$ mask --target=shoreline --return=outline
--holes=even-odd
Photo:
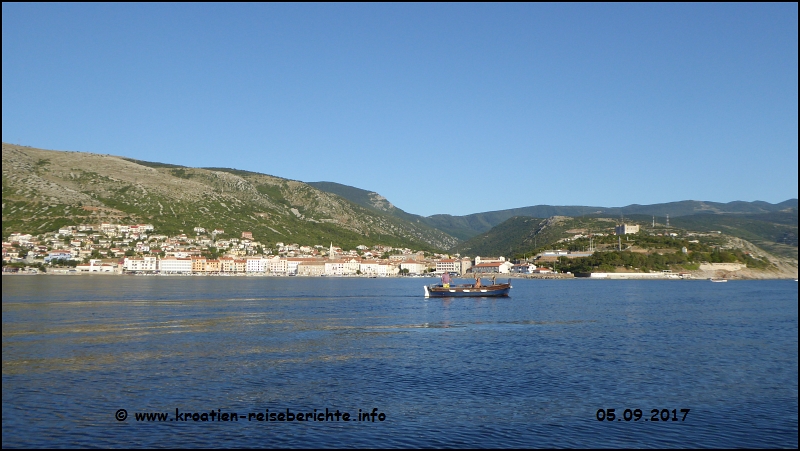
[[[797,275],[775,276],[771,274],[757,275],[761,277],[753,277],[753,274],[745,275],[730,274],[725,277],[721,277],[713,275],[693,275],[685,278],[663,275],[655,273],[642,277],[625,277],[627,273],[622,272],[618,273],[606,273],[615,277],[577,277],[573,274],[487,274],[480,277],[484,279],[491,279],[492,275],[497,279],[559,280],[683,280],[706,281],[712,278],[724,278],[730,281],[743,280],[797,280]],[[388,279],[428,279],[439,280],[441,277],[417,276],[397,276],[335,275],[314,276],[302,275],[254,274],[241,273],[229,274],[126,274],[114,272],[95,272],[89,273],[85,272],[69,273],[61,272],[57,273],[47,272],[32,273],[28,272],[3,272],[1,276],[116,276],[139,277],[248,277],[289,278],[305,278]],[[473,276],[456,276],[452,279],[474,280]]]

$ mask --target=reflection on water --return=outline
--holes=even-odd
[[[213,446],[562,447],[723,447],[728,446],[797,447],[797,284],[781,281],[716,284],[664,281],[517,281],[510,298],[422,299],[421,281],[415,279],[78,277],[3,277],[3,446],[62,446]],[[220,425],[184,423],[149,424],[114,420],[114,412],[123,407],[130,412],[225,409],[340,409],[354,411],[375,407],[386,413],[388,421],[374,424],[298,423],[271,424],[269,432],[254,424]],[[595,415],[599,408],[692,409],[686,422],[661,424],[597,422]],[[746,415],[747,423],[732,421],[732,416]]]

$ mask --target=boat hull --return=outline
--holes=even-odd
[[[455,286],[447,288],[438,285],[424,286],[426,298],[431,297],[505,297],[509,296],[510,289],[512,288],[510,284],[499,284],[479,288],[471,287],[463,287]]]

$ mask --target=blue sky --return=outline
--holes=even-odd
[[[332,4],[3,4],[2,141],[43,148],[92,152],[198,167],[234,167],[302,181],[332,181],[378,192],[409,213],[457,215],[542,204],[616,206],[685,200],[778,202],[798,196],[798,4]]]

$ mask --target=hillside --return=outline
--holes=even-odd
[[[337,195],[363,207],[367,208],[379,213],[384,213],[390,216],[409,223],[420,229],[425,231],[429,236],[434,237],[437,243],[443,243],[442,248],[446,249],[455,245],[461,240],[451,234],[444,231],[428,225],[426,218],[418,215],[408,213],[403,210],[396,207],[383,196],[375,192],[369,191],[354,187],[333,182],[308,182],[307,184],[322,191]]]
[[[255,239],[267,242],[285,241],[312,244],[325,244],[333,241],[341,246],[383,244],[424,249],[442,249],[450,246],[456,241],[445,234],[354,203],[336,195],[321,191],[304,183],[263,174],[224,168],[193,168],[134,160],[109,155],[45,150],[2,143],[3,237],[13,232],[38,233],[55,230],[64,225],[108,221],[153,223],[162,234],[191,233],[194,227],[224,229],[228,236],[237,236],[243,231],[252,231]]]
[[[613,233],[615,220],[607,218],[555,216],[545,219],[517,216],[509,219],[485,233],[474,237],[454,247],[450,252],[472,255],[495,256],[501,255],[508,257],[531,255],[541,250],[552,248],[559,240],[581,233]]]
[[[562,249],[572,251],[586,251],[591,246],[600,252],[585,261],[579,259],[562,265],[566,270],[585,271],[593,265],[609,271],[616,264],[653,269],[665,269],[674,264],[684,264],[683,269],[694,269],[695,263],[702,261],[719,262],[742,262],[755,271],[763,270],[775,277],[790,277],[797,272],[797,208],[789,208],[783,211],[758,214],[740,214],[694,215],[671,219],[669,228],[662,222],[652,226],[652,217],[632,215],[625,222],[641,224],[641,230],[638,234],[619,237],[613,235],[617,219],[592,216],[576,217],[556,216],[546,219],[519,216],[511,218],[488,231],[455,246],[450,252],[470,255],[503,256],[514,259],[529,257],[547,249]],[[678,255],[684,246],[689,250],[689,256]],[[590,233],[594,236],[591,243],[587,237]],[[623,252],[616,256],[620,246]],[[748,277],[758,277],[755,273]]]
[[[745,240],[774,255],[798,260],[798,241],[797,208],[789,208],[784,211],[751,215],[720,214],[716,215],[695,215],[670,219],[670,227],[666,228],[663,221],[657,222],[655,228],[651,227],[652,216],[633,215],[626,218],[626,222],[641,225],[648,233],[681,232],[697,232],[701,233],[718,232],[725,236]],[[594,216],[573,217],[557,216],[546,219],[541,219],[519,216],[510,219],[484,233],[470,239],[452,248],[453,252],[482,255],[503,255],[508,256],[530,254],[543,249],[555,247],[558,241],[578,234],[599,233],[613,235],[615,225],[619,219]]]
[[[794,207],[782,211],[758,214],[734,215],[699,215],[676,218],[670,222],[678,227],[701,231],[717,230],[729,235],[749,241],[773,254],[798,259],[798,209]]]

